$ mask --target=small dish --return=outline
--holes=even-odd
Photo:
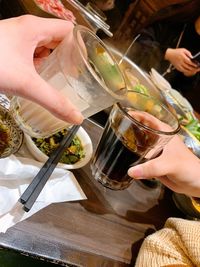
[[[1,105],[0,106],[0,158],[4,158],[9,156],[17,152],[21,146],[23,141],[23,131],[19,128],[11,114],[10,114],[8,109],[7,109]]]
[[[168,81],[159,73],[154,69],[152,68],[149,74],[150,76],[150,78],[155,85],[162,93],[166,100],[175,110],[177,114],[178,115],[186,119],[189,117],[195,117],[193,111],[193,109],[191,105],[187,99],[180,94],[177,90],[173,89]]]
[[[186,112],[189,111],[189,112],[193,112],[193,108],[192,106],[187,99],[180,94],[177,90],[173,89],[171,89],[171,93],[173,96],[183,108],[183,110],[184,108]]]
[[[161,89],[166,90],[171,90],[171,86],[169,82],[159,73],[153,68],[152,68],[149,74],[150,76],[150,78],[155,85],[160,89],[163,90]]]
[[[58,167],[60,168],[67,169],[77,169],[82,167],[86,165],[90,160],[92,156],[93,150],[93,148],[91,140],[89,136],[85,130],[84,130],[81,126],[76,135],[80,140],[83,147],[84,153],[85,151],[85,156],[82,158],[77,162],[73,164],[58,163]],[[26,134],[25,135],[25,142],[28,149],[34,158],[41,162],[46,162],[48,158],[48,156],[44,153],[37,147],[35,143],[32,139],[32,137]]]

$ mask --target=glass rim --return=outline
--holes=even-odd
[[[161,135],[166,135],[171,136],[177,134],[180,130],[180,124],[178,120],[178,119],[175,114],[174,114],[168,109],[166,105],[155,98],[151,96],[149,96],[145,94],[135,91],[128,90],[127,93],[133,93],[138,95],[142,95],[142,96],[147,98],[150,99],[156,100],[162,108],[164,108],[167,112],[171,114],[177,122],[177,127],[175,130],[169,131],[156,130],[156,129],[150,127],[143,124],[134,118],[126,112],[121,103],[117,102],[116,104],[120,110],[124,113],[126,117],[132,121],[137,124],[144,129],[145,129],[154,133]]]
[[[80,55],[85,64],[90,72],[95,78],[102,87],[115,98],[120,100],[123,99],[127,92],[127,86],[124,74],[123,73],[119,67],[119,66],[116,60],[112,54],[108,49],[104,43],[92,30],[87,27],[80,25],[75,25],[73,31],[73,35],[76,41],[75,44],[78,49]],[[126,89],[126,93],[120,95],[117,90],[116,92],[109,88],[108,87],[105,82],[103,83],[102,81],[95,72],[88,61],[85,57],[83,53],[80,45],[78,39],[78,33],[81,32],[86,32],[93,36],[100,44],[105,50],[111,58],[112,60],[115,64],[117,69],[121,75],[121,76],[123,79],[125,85],[124,89]]]

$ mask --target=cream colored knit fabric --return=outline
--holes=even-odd
[[[176,218],[171,218],[167,220],[164,228],[146,238],[143,243],[138,256],[135,267],[168,267],[173,266],[180,267],[184,266],[193,267],[200,267],[200,222],[196,221],[192,221]]]

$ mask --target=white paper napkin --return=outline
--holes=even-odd
[[[42,164],[30,158],[18,157],[12,155],[9,157],[4,159],[0,159],[0,232],[5,232],[9,228],[18,222],[23,220],[31,216],[38,211],[52,203],[55,203],[76,200],[86,199],[85,195],[75,178],[73,174],[69,171],[62,169],[56,168],[53,173],[49,180],[43,189],[37,200],[34,204],[32,208],[29,212],[25,212],[22,207],[22,205],[18,201],[21,195],[34,177],[38,172]]]

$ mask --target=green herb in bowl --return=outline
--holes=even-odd
[[[76,136],[75,136],[70,145],[64,152],[59,162],[66,164],[74,164],[80,160],[81,159],[85,157],[85,153],[80,139]],[[32,139],[36,145],[40,150],[41,151],[48,156],[52,155],[51,154],[57,147],[65,135],[66,135],[67,131],[66,129],[62,129],[64,130],[60,131],[53,135],[47,138],[32,138]]]

